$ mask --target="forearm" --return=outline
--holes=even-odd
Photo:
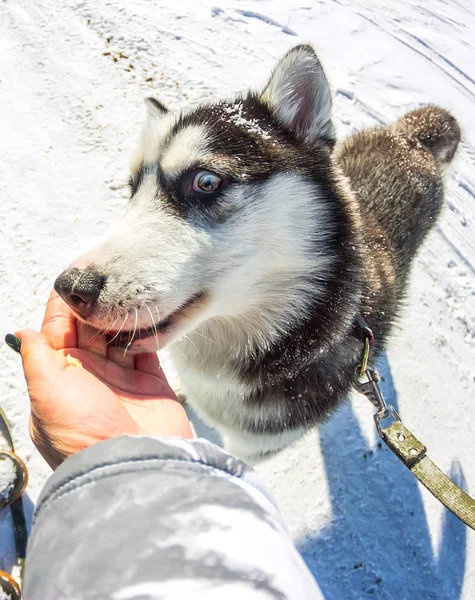
[[[24,588],[25,600],[54,600],[101,598],[137,598],[265,599],[270,598],[300,600],[320,598],[320,592],[285,531],[278,510],[262,490],[255,472],[242,462],[204,441],[187,441],[177,438],[143,438],[122,437],[96,445],[69,458],[53,475],[40,496],[28,548]]]

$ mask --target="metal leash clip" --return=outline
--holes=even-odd
[[[357,323],[360,329],[363,339],[363,348],[361,362],[359,368],[359,378],[357,387],[359,392],[366,396],[377,409],[377,413],[373,416],[379,434],[384,440],[384,436],[381,425],[381,421],[390,417],[396,421],[400,421],[400,417],[394,407],[386,403],[379,385],[380,377],[377,370],[368,366],[370,348],[374,342],[374,335],[371,329],[361,315],[357,315]],[[366,381],[362,380],[366,376]]]
[[[391,417],[396,421],[400,421],[401,420],[395,408],[391,405],[387,404],[383,396],[379,385],[380,377],[378,371],[370,367],[366,367],[363,376],[367,378],[367,380],[363,382],[359,381],[358,389],[362,394],[366,396],[377,409],[377,411],[374,415],[374,420],[379,434],[384,440],[384,436],[381,425],[381,421]]]
[[[20,585],[26,552],[27,535],[26,524],[23,506],[22,495],[28,483],[28,473],[26,465],[21,458],[16,455],[9,422],[3,411],[0,407],[0,462],[11,462],[12,481],[6,488],[0,491],[0,510],[10,507],[12,521],[13,525],[17,562],[12,570],[12,574],[0,570],[0,589],[12,600],[21,600],[21,589]]]

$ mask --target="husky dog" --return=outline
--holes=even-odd
[[[361,314],[375,333],[377,353],[384,347],[402,300],[414,255],[439,215],[443,201],[443,168],[453,157],[461,136],[456,120],[442,108],[428,106],[410,112],[390,126],[361,131],[336,146],[329,84],[313,48],[301,44],[289,52],[278,64],[264,90],[171,115],[156,99],[148,99],[148,117],[132,167],[131,196],[126,212],[106,240],[63,272],[54,283],[57,291],[83,321],[106,333],[114,344],[133,353],[149,352],[167,346],[180,380],[181,389],[191,406],[223,435],[227,449],[242,456],[257,455],[283,447],[326,418],[347,395],[356,382],[362,347],[355,320]]]

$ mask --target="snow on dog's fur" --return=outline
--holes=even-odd
[[[335,148],[330,89],[319,60],[310,46],[298,46],[280,61],[264,91],[171,115],[156,99],[147,100],[148,118],[132,163],[131,198],[127,211],[106,240],[59,276],[54,286],[82,320],[107,333],[111,342],[130,352],[143,352],[167,345],[188,402],[224,435],[229,449],[244,456],[280,449],[327,416],[346,396],[354,382],[362,347],[354,319],[361,313],[375,332],[380,351],[396,316],[414,254],[440,211],[443,193],[441,166],[453,157],[461,134],[456,122],[446,111],[432,106],[413,111],[389,127],[360,132]]]

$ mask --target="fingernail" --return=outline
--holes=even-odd
[[[15,334],[8,333],[5,337],[5,341],[7,345],[15,351],[15,352],[20,353],[21,345],[21,339],[14,335]]]

